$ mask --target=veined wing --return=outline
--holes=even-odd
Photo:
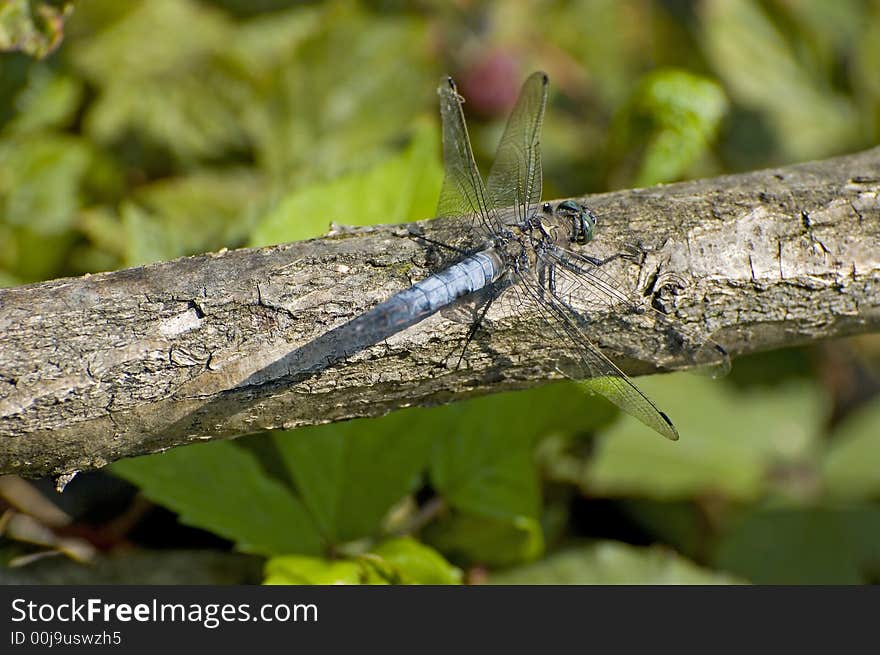
[[[501,229],[501,224],[475,163],[462,109],[463,98],[458,94],[454,81],[449,76],[438,90],[441,108],[444,177],[437,209],[437,217],[455,217],[472,216],[472,231],[477,234],[462,235],[474,242],[485,241]]]
[[[675,440],[679,438],[678,432],[667,415],[660,410],[645,394],[641,392],[619,368],[605,356],[589,338],[583,328],[584,318],[559,297],[546,289],[542,291],[534,282],[522,278],[521,283],[509,287],[501,297],[500,302],[511,302],[521,311],[525,308],[534,308],[540,315],[551,337],[556,343],[565,344],[574,353],[580,364],[589,374],[591,378],[581,381],[590,390],[598,393],[643,423],[668,439]],[[571,377],[581,377],[564,372]]]
[[[558,295],[562,298],[573,295],[587,299],[591,306],[600,311],[610,311],[610,310],[639,312],[642,304],[629,293],[623,289],[620,283],[601,266],[572,251],[558,247],[548,247],[541,252],[541,259],[544,264],[554,268]]]
[[[487,188],[496,208],[516,207],[518,222],[523,223],[536,209],[542,195],[542,168],[540,146],[541,129],[548,91],[548,76],[542,72],[535,72],[525,81],[515,106],[509,118],[487,180]]]
[[[694,364],[704,369],[714,377],[726,376],[731,367],[729,355],[723,347],[708,337],[697,336],[685,330],[667,315],[649,306],[623,289],[619,282],[602,267],[574,252],[560,248],[549,248],[542,253],[542,257],[554,270],[557,297],[570,306],[572,297],[586,300],[589,305],[588,312],[599,312],[604,313],[612,311],[643,315],[675,336],[679,342],[678,346]]]

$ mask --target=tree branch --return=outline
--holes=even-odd
[[[556,362],[567,346],[542,333],[540,319],[489,310],[491,334],[479,330],[461,368],[442,368],[443,360],[459,345],[468,327],[438,315],[328,367],[291,377],[289,354],[428,274],[431,251],[396,225],[332,232],[325,238],[259,249],[225,251],[137,268],[0,290],[0,473],[65,476],[119,459],[195,441],[385,413],[403,406],[441,403],[487,392],[532,386],[558,376]],[[734,355],[875,330],[880,323],[880,148],[853,155],[778,169],[587,197],[600,220],[597,240],[579,249],[601,258],[637,243],[647,254],[640,262],[623,259],[608,266],[649,303],[671,315],[693,334],[711,334]],[[590,316],[592,334],[623,369],[634,374],[685,367],[690,363],[664,334],[633,315]],[[421,224],[429,238],[437,225]]]

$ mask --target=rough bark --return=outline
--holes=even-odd
[[[489,332],[479,332],[461,367],[442,367],[446,356],[460,344],[468,326],[438,315],[313,375],[277,379],[278,362],[283,356],[430,273],[430,250],[398,225],[359,230],[336,230],[320,239],[265,248],[225,251],[142,267],[0,290],[0,473],[61,478],[119,459],[196,441],[385,413],[402,406],[436,404],[484,393],[531,386],[559,376],[556,362],[568,347],[542,332],[539,318],[489,311]],[[877,330],[880,317],[880,148],[853,155],[772,170],[584,197],[600,218],[597,240],[579,249],[603,257],[636,243],[647,253],[640,261],[620,260],[610,270],[648,303],[675,317],[689,334],[711,335],[733,355]],[[634,374],[687,367],[690,363],[663,334],[636,315],[591,316],[591,333],[621,367]],[[437,225],[424,223],[428,236]]]

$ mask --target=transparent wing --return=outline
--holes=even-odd
[[[452,78],[447,78],[438,89],[441,108],[444,177],[437,209],[437,217],[467,217],[470,224],[457,228],[461,233],[452,245],[459,247],[467,246],[469,241],[475,246],[485,241],[502,228],[499,219],[475,163],[462,109],[463,98],[459,95]]]
[[[487,188],[496,208],[515,207],[518,219],[521,223],[534,212],[542,194],[542,169],[540,147],[540,136],[548,89],[548,76],[542,72],[535,72],[525,81],[515,106],[509,118],[487,181]]]
[[[600,394],[629,414],[668,439],[677,440],[679,435],[671,420],[645,394],[641,392],[619,368],[608,359],[588,337],[583,329],[584,319],[560,298],[523,278],[520,283],[506,289],[498,302],[514,304],[518,312],[533,309],[539,313],[548,331],[547,336],[559,343],[566,343],[571,352],[575,353],[581,368],[591,376],[581,382],[590,390]],[[583,378],[583,371],[568,372],[563,370],[567,376]]]
[[[644,316],[645,320],[662,329],[676,341],[676,348],[690,359],[692,363],[714,377],[726,375],[731,367],[729,355],[723,347],[708,337],[695,335],[692,331],[686,330],[673,319],[643,302],[632,293],[626,291],[620,283],[602,267],[578,254],[561,248],[549,248],[542,253],[541,257],[554,271],[557,297],[570,306],[574,297],[587,303],[586,311],[590,314],[603,313],[613,311]]]
[[[544,264],[554,268],[558,295],[563,299],[574,296],[587,300],[591,309],[598,311],[609,311],[613,310],[639,312],[642,305],[632,294],[624,289],[622,284],[601,266],[572,251],[557,247],[544,248],[541,254],[541,259]]]

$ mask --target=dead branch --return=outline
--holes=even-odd
[[[545,336],[536,318],[489,314],[491,334],[481,332],[458,370],[441,366],[468,328],[439,315],[309,376],[278,377],[278,364],[286,355],[430,273],[429,250],[397,225],[369,229],[332,232],[324,238],[266,248],[225,251],[131,269],[0,290],[0,473],[65,476],[119,459],[196,441],[385,413],[398,407],[443,403],[482,393],[532,386],[559,376],[554,363],[565,346]],[[880,148],[853,155],[772,170],[585,197],[600,219],[599,236],[583,250],[601,257],[636,243],[647,253],[641,262],[622,261],[614,274],[630,282],[632,290],[694,332],[710,333],[734,355],[877,330],[880,320],[880,154]],[[592,333],[622,367],[633,374],[686,367],[690,362],[657,333],[624,315],[595,316]],[[429,236],[435,225],[422,225]]]

